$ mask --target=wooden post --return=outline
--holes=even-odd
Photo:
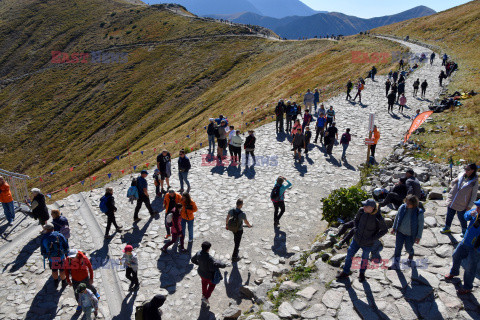
[[[370,113],[369,118],[369,138],[367,139],[371,140],[372,139],[372,135],[374,128],[374,123],[375,115],[374,113]],[[371,150],[371,144],[368,144],[367,153],[367,159],[366,164],[368,167],[369,163]]]
[[[372,145],[368,144],[367,153],[367,158],[366,163],[368,167],[369,164],[371,150],[371,146]],[[373,138],[372,137],[372,131],[369,131],[369,139]]]

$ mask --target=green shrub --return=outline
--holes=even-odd
[[[342,188],[334,190],[328,197],[322,199],[323,207],[323,215],[322,219],[326,221],[330,224],[337,222],[339,218],[346,220],[352,219],[357,213],[362,201],[368,199],[368,194],[356,185],[349,188]]]

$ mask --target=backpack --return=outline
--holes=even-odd
[[[347,135],[344,133],[341,138],[340,143],[341,144],[347,144],[348,142]]]
[[[142,306],[138,306],[136,307],[135,316],[135,320],[144,320],[143,312],[144,306],[145,305],[140,305]]]
[[[361,91],[364,89],[364,84],[362,83],[361,82],[358,89]]]
[[[271,192],[271,200],[275,202],[280,201],[280,185],[275,185]]]
[[[216,138],[220,138],[220,134],[219,129],[220,128],[216,127],[214,129],[214,135]]]
[[[110,197],[108,197],[104,195],[104,196],[101,197],[99,207],[101,211],[101,212],[106,213],[108,212],[107,202],[109,198]]]
[[[167,226],[170,227],[173,225],[173,212],[171,212],[167,214],[166,219]]]
[[[61,234],[55,231],[51,234],[52,236],[56,238],[48,244],[47,255],[48,258],[55,257],[60,257],[60,258],[64,257],[66,252],[68,252],[68,245],[67,245],[65,237]]]
[[[239,219],[239,214],[240,214],[239,210],[233,209],[232,208],[229,212],[229,214],[230,216],[227,224],[228,230],[234,233],[236,233],[239,229],[241,225],[244,222]]]
[[[59,233],[63,235],[66,238],[64,239],[69,239],[70,237],[70,229],[68,225],[62,225],[61,227],[60,225],[60,229]],[[58,224],[57,225],[59,224],[55,223],[52,219],[52,223],[54,224]]]
[[[133,186],[134,185],[130,186],[127,192],[127,197],[131,200],[129,201],[133,202],[133,200],[138,200],[139,196],[137,185]]]
[[[223,277],[219,269],[220,268],[215,267],[214,276],[212,280],[212,283],[215,285],[219,284],[223,278]]]

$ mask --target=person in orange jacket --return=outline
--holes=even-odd
[[[375,154],[376,146],[380,138],[380,133],[377,127],[378,126],[374,126],[373,135],[374,140],[374,144],[371,147],[371,155],[374,159],[375,158]]]
[[[185,237],[187,224],[188,224],[189,239],[189,243],[192,243],[194,238],[193,234],[194,220],[194,214],[198,209],[196,204],[191,198],[189,193],[184,193],[181,202],[182,206],[181,213],[181,218],[182,218],[181,222],[183,237]]]
[[[164,239],[169,239],[167,238],[171,237],[171,233],[169,223],[167,223],[167,219],[168,213],[172,212],[176,205],[177,204],[181,204],[182,196],[178,193],[176,192],[172,189],[170,189],[166,195],[165,195],[163,203],[165,210],[165,225],[167,233]]]
[[[66,278],[68,285],[73,286],[75,297],[80,306],[77,307],[77,311],[81,310],[79,298],[79,294],[77,293],[77,289],[80,284],[84,283],[87,287],[99,300],[100,296],[97,291],[93,286],[93,282],[94,276],[92,265],[86,254],[78,250],[69,250],[67,258],[65,261],[65,266]]]
[[[11,225],[13,222],[15,218],[15,214],[14,203],[9,184],[8,184],[2,176],[0,176],[0,201],[2,204],[5,216],[9,225]]]

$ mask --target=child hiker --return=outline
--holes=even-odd
[[[81,306],[82,310],[84,313],[83,319],[87,320],[91,320],[91,314],[94,313],[95,317],[98,315],[98,300],[95,296],[91,290],[87,289],[87,287],[85,283],[81,283],[77,288],[77,293],[79,296],[79,305]]]
[[[129,291],[138,290],[139,285],[139,281],[137,276],[138,268],[138,260],[136,255],[133,251],[133,247],[130,245],[126,245],[123,251],[124,253],[123,257],[121,258],[120,263],[126,267],[126,278],[132,282],[129,287]]]

